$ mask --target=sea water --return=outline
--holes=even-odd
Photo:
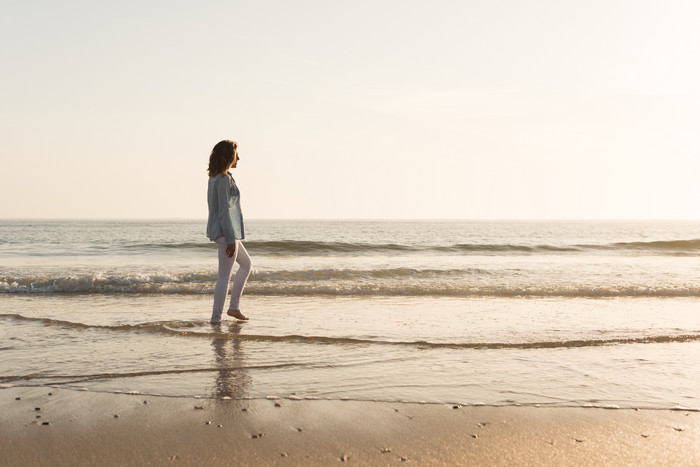
[[[244,324],[227,319],[219,327],[209,324],[217,263],[217,247],[205,237],[205,221],[69,221],[1,220],[0,225],[0,385],[51,386],[98,391],[224,398],[316,398],[500,405],[590,406],[700,409],[700,222],[460,221],[247,221],[245,243],[254,264],[240,307],[252,319]]]

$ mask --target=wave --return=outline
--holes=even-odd
[[[487,243],[460,243],[449,245],[423,245],[419,246],[390,243],[377,244],[367,243],[296,241],[247,241],[246,246],[250,251],[261,255],[352,254],[375,254],[380,253],[394,255],[416,253],[451,254],[513,254],[580,253],[600,251],[612,251],[654,254],[689,255],[700,255],[700,239],[686,240],[657,241],[643,242],[622,242],[594,245],[579,244],[575,245],[554,245],[542,244],[538,245]]]
[[[73,329],[94,329],[115,332],[140,332],[200,338],[263,342],[329,345],[362,345],[407,346],[425,349],[544,349],[588,347],[612,345],[668,343],[700,342],[700,331],[681,334],[670,334],[600,339],[555,340],[524,342],[433,342],[421,340],[417,341],[402,341],[309,335],[256,335],[229,331],[229,327],[224,325],[212,325],[205,321],[169,321],[116,325],[95,325],[48,318],[29,317],[18,314],[0,314],[0,319],[22,322],[29,322],[51,327],[59,327]]]
[[[47,277],[28,276],[20,277],[0,276],[0,291],[13,292],[108,292],[112,291],[133,292],[156,290],[161,287],[170,285],[185,291],[188,285],[205,286],[213,285],[217,278],[216,273],[212,271],[174,273],[164,272],[111,275],[99,273],[70,274],[65,276]],[[334,281],[374,281],[384,279],[406,280],[412,278],[444,280],[450,278],[493,275],[493,271],[477,268],[445,269],[419,269],[404,267],[379,269],[336,269],[332,268],[297,270],[253,271],[247,283],[270,283]]]
[[[700,297],[700,284],[687,282],[659,284],[612,282],[601,285],[573,282],[554,282],[540,278],[539,283],[528,284],[524,278],[512,283],[504,279],[503,272],[477,268],[443,269],[386,268],[365,270],[345,269],[329,269],[256,271],[251,274],[246,289],[246,295],[283,296],[443,296],[466,297],[588,297],[595,298],[618,297]],[[31,276],[18,277],[0,276],[0,294],[174,294],[191,295],[212,294],[216,281],[216,274],[210,270],[205,272],[124,274],[108,275],[99,273],[41,277]]]
[[[379,253],[388,254],[433,253],[449,254],[506,253],[568,252],[581,251],[579,247],[572,247],[548,245],[537,245],[533,246],[508,244],[482,244],[474,243],[470,244],[436,245],[425,245],[417,246],[392,243],[358,243],[336,242],[294,241],[249,241],[244,243],[251,252],[262,254],[290,255],[301,254],[375,254]]]
[[[684,240],[653,241],[643,242],[619,242],[604,244],[585,244],[561,245],[541,244],[537,245],[502,243],[460,243],[444,245],[408,245],[396,243],[362,243],[291,240],[283,241],[261,241],[253,240],[245,241],[246,248],[255,256],[299,256],[370,255],[398,255],[417,254],[460,255],[509,255],[562,254],[575,254],[600,252],[645,255],[700,256],[700,239]],[[213,242],[185,242],[181,243],[138,243],[119,245],[52,245],[49,253],[33,245],[28,249],[4,248],[1,255],[14,256],[74,256],[154,254],[176,250],[182,252],[210,252],[218,247]]]
[[[660,241],[638,242],[615,243],[611,245],[614,248],[629,250],[640,250],[663,251],[667,251],[681,253],[681,252],[696,253],[694,254],[700,253],[700,239],[693,239],[691,240],[682,240]]]

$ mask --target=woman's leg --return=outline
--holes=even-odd
[[[235,260],[239,264],[239,268],[234,276],[233,285],[231,292],[230,310],[240,310],[240,299],[252,268],[252,263],[250,257],[241,241],[237,240],[237,249]]]
[[[231,274],[235,258],[229,258],[226,254],[227,243],[225,237],[222,236],[215,239],[215,241],[218,245],[218,270],[217,281],[214,293],[214,301],[211,322],[216,323],[220,322],[224,304],[226,300]]]

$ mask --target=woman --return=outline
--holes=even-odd
[[[244,237],[244,227],[240,204],[240,193],[229,170],[236,167],[239,160],[236,141],[223,140],[215,145],[209,159],[208,203],[209,211],[207,227],[207,237],[218,244],[218,277],[214,295],[213,312],[211,318],[211,324],[220,324],[234,262],[238,262],[239,268],[234,277],[230,303],[227,314],[239,320],[249,320],[240,311],[239,302],[247,280],[251,271],[251,260],[241,241]]]

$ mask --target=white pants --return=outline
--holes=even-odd
[[[252,263],[250,257],[241,241],[236,240],[236,256],[229,258],[226,253],[227,243],[225,237],[221,236],[214,239],[218,246],[218,275],[214,295],[213,314],[212,312],[211,322],[220,322],[234,263],[236,262],[240,265],[234,277],[229,309],[238,310],[241,296],[246,283],[251,271]]]

